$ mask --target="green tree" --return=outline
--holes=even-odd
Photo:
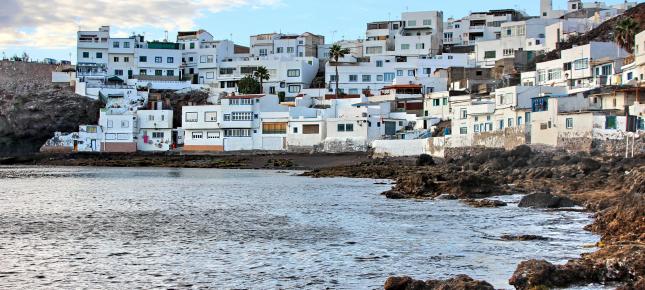
[[[254,77],[258,79],[260,86],[260,93],[263,93],[263,82],[270,79],[270,75],[267,68],[263,66],[261,66],[257,68],[257,69],[254,73]]]
[[[636,31],[639,29],[639,24],[635,22],[632,18],[627,17],[619,21],[616,26],[614,32],[614,38],[616,43],[623,48],[629,52],[627,53],[633,53],[634,44]]]
[[[339,45],[338,44],[334,44],[330,49],[330,59],[333,60],[333,64],[335,67],[335,92],[337,99],[339,95],[339,78],[338,65],[339,59],[350,53],[350,50],[347,48],[343,48]]]
[[[259,94],[261,90],[260,85],[260,84],[256,79],[249,75],[247,75],[238,81],[238,92],[241,94]]]

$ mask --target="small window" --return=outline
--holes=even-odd
[[[461,119],[467,119],[467,109],[461,109],[460,112]]]
[[[220,137],[220,132],[216,132],[210,131],[208,132],[207,133],[207,139],[219,139]]]
[[[460,134],[462,135],[466,135],[467,133],[467,127],[460,127]]]
[[[139,58],[139,62],[147,62],[147,56],[140,56]]]
[[[174,57],[167,57],[167,63],[174,63]]]
[[[155,57],[155,63],[162,63],[162,59],[164,58],[160,57]]]
[[[83,52],[82,55],[83,58],[89,58],[89,52]]]
[[[113,42],[113,48],[119,48],[120,46],[120,42],[115,42],[117,41]]]
[[[198,113],[196,112],[187,112],[185,116],[185,121],[188,122],[197,122],[198,120]]]
[[[113,128],[113,120],[107,120],[107,128]]]
[[[484,56],[485,59],[489,59],[496,58],[496,51],[485,51]]]
[[[152,134],[152,138],[157,139],[163,139],[164,137],[164,132],[153,132]]]
[[[217,122],[217,112],[205,112],[205,122]]]
[[[383,67],[383,61],[381,60],[377,60],[376,63],[376,67]]]
[[[573,118],[566,118],[566,128],[568,129],[572,129],[573,127]]]
[[[202,139],[203,137],[203,132],[192,132],[191,136],[193,140],[194,139]]]
[[[125,120],[121,121],[121,128],[129,128],[129,121]]]
[[[289,69],[291,70],[287,70],[287,76],[290,77],[300,77],[300,70],[298,69]]]
[[[371,75],[362,75],[362,81],[365,82],[371,82]]]
[[[349,81],[352,82],[357,82],[358,80],[358,76],[356,75],[349,75]]]

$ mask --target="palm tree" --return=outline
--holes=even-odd
[[[350,50],[347,48],[342,48],[339,44],[335,44],[331,46],[329,54],[330,54],[330,59],[334,60],[335,72],[335,88],[336,88],[335,92],[337,99],[339,95],[339,80],[338,63],[339,59],[350,53]]]
[[[635,39],[635,35],[639,25],[633,19],[628,17],[623,19],[618,22],[615,28],[614,34],[615,42],[621,47],[628,51],[628,53],[633,53],[634,43]]]
[[[260,86],[260,93],[263,93],[263,82],[270,79],[270,75],[267,68],[263,66],[261,66],[257,68],[257,69],[254,73],[254,77],[255,77],[259,80]]]

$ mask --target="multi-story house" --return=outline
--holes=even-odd
[[[324,36],[306,32],[302,34],[283,34],[279,33],[259,34],[250,37],[250,53],[252,57],[261,57],[276,54],[276,55],[294,57],[318,57],[318,46],[325,43]]]
[[[193,78],[196,83],[199,73],[198,63],[199,64],[203,43],[210,42],[214,40],[213,36],[208,32],[204,30],[199,30],[195,31],[179,31],[177,37],[177,43],[179,44],[182,51],[181,60],[182,78],[193,80]]]
[[[137,152],[137,142],[135,138],[138,134],[138,121],[136,111],[130,111],[122,112],[118,110],[113,110],[109,108],[105,108],[100,110],[99,125],[102,129],[102,133],[103,135],[101,147],[102,152]]]
[[[109,38],[108,59],[108,75],[117,77],[124,81],[134,78],[135,72],[137,68],[135,57],[135,50],[138,44],[143,42],[143,36],[134,36],[127,38]]]
[[[526,51],[533,52],[528,56],[530,60],[536,54],[535,51],[543,51],[545,48],[544,44],[545,38],[545,27],[559,21],[560,20],[533,18],[528,20],[507,22],[501,24],[501,38],[496,40],[482,41],[477,42],[476,47],[476,58],[478,66],[486,67],[490,67],[494,66],[496,61],[506,58],[514,58],[517,51]]]
[[[390,53],[395,50],[395,38],[403,25],[403,21],[382,21],[378,22],[367,23],[366,38],[363,44],[365,50],[364,52],[364,56],[382,55]]]
[[[104,82],[108,73],[107,69],[108,63],[109,39],[110,35],[109,34],[110,29],[109,26],[102,26],[96,31],[77,31],[77,77],[86,82]]]
[[[526,16],[518,11],[509,9],[503,10],[493,10],[486,12],[474,12],[463,18],[459,19],[450,18],[444,25],[443,42],[445,48],[458,47],[470,47],[474,49],[474,45],[479,41],[485,41],[499,39],[501,38],[501,24],[506,22],[523,20]]]
[[[160,151],[158,152],[168,151],[172,148],[173,138],[173,110],[166,110],[160,109],[158,110],[137,110],[137,116],[138,122],[137,149],[140,151]]]
[[[362,58],[364,55],[364,39],[357,39],[355,40],[343,40],[333,43],[339,45],[343,48],[349,49],[350,55],[356,58]],[[321,44],[318,48],[318,58],[322,61],[326,61],[330,60],[329,50],[333,44]]]
[[[613,80],[614,74],[618,72],[627,54],[625,51],[613,42],[590,42],[589,44],[572,48],[562,51],[559,59],[538,63],[536,65],[536,85],[551,86],[563,86],[567,87],[571,90],[587,90],[604,85],[620,84]]]
[[[172,80],[176,81],[180,79],[180,73],[182,50],[181,52],[179,44],[171,42],[150,42],[140,43],[135,50],[135,60],[138,71],[135,71],[136,78],[140,80]]]
[[[402,26],[396,35],[394,40],[395,46],[394,54],[404,56],[414,56],[427,55],[432,56],[441,53],[442,49],[443,27],[443,12],[437,11],[428,11],[426,12],[408,12],[402,13]]]

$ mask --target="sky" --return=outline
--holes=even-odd
[[[75,42],[77,29],[96,30],[99,26],[110,25],[112,37],[123,37],[136,33],[145,35],[147,40],[164,40],[164,31],[168,31],[169,40],[175,40],[177,31],[185,30],[206,29],[217,39],[231,39],[240,45],[248,45],[250,35],[273,32],[292,33],[310,32],[324,35],[328,43],[339,40],[363,38],[367,22],[399,19],[402,12],[439,10],[444,12],[444,21],[449,17],[460,18],[472,12],[506,8],[524,10],[530,15],[539,15],[539,0],[323,0],[139,0],[135,1],[125,0],[1,0],[0,19],[0,50],[7,58],[25,52],[33,59],[51,58],[76,60]],[[554,9],[565,9],[567,0],[553,0]],[[623,0],[605,0],[607,4],[623,3]]]

